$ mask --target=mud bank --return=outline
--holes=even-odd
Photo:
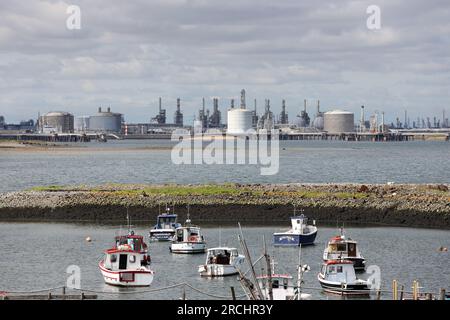
[[[100,222],[123,221],[128,211],[134,220],[154,221],[159,211],[167,205],[173,206],[181,221],[185,219],[189,203],[191,218],[198,223],[235,223],[239,221],[246,224],[285,223],[292,214],[295,205],[299,214],[302,209],[305,214],[319,223],[330,224],[342,223],[364,225],[383,225],[450,229],[450,194],[448,185],[383,185],[333,184],[245,185],[226,184],[226,185],[118,185],[62,187],[58,186],[36,188],[32,190],[0,194],[0,221],[91,221]]]

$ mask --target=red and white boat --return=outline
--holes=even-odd
[[[104,279],[105,283],[118,286],[150,286],[153,280],[154,273],[149,266],[151,261],[147,246],[144,241],[142,235],[136,235],[131,230],[127,235],[115,237],[116,242],[114,247],[105,251],[105,257],[99,263],[99,267]]]

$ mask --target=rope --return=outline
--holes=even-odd
[[[33,293],[46,292],[53,291],[55,290],[64,288],[66,286],[57,286],[59,287],[55,287],[44,289],[35,290],[29,291],[0,291],[1,293],[10,294],[29,294]]]

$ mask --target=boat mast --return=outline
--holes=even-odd
[[[256,287],[256,290],[258,294],[258,296],[253,296],[256,297],[254,298],[259,300],[263,297],[261,289],[257,280],[257,278],[253,263],[252,262],[250,254],[247,247],[245,239],[243,235],[242,230],[240,223],[238,223],[240,235],[239,233],[238,237],[239,241],[247,262],[249,263],[250,267],[251,274]]]
[[[271,258],[268,254],[267,251],[267,247],[264,235],[263,234],[264,250],[264,256],[266,260],[267,267],[268,283],[268,292],[269,300],[273,300],[273,292],[272,273]]]

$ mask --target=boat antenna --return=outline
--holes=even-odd
[[[127,205],[127,219],[128,229],[128,233],[130,233],[131,229],[130,219],[129,214],[129,208]]]
[[[191,222],[190,217],[190,206],[191,205],[187,204],[187,213],[186,224],[189,224],[189,226]]]

